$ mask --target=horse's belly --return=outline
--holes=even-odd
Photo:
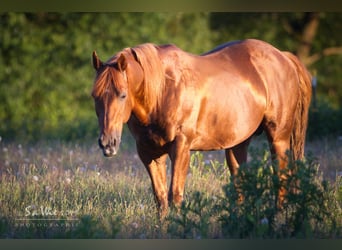
[[[215,136],[217,135],[211,136],[206,136],[200,135],[202,136],[198,136],[192,141],[191,146],[191,150],[207,151],[214,150],[220,150],[232,147],[238,144],[240,140],[233,139],[232,140],[233,136],[225,135],[221,135]]]
[[[261,110],[259,112],[255,110],[253,114],[251,111],[250,115],[244,115],[240,114],[236,116],[231,115],[233,114],[216,116],[215,114],[207,115],[205,120],[189,129],[190,131],[192,130],[192,136],[188,136],[191,142],[191,150],[201,150],[205,151],[212,150],[219,150],[223,149],[230,148],[239,144],[247,139],[253,135],[257,130],[259,128],[263,118],[263,114]],[[231,119],[228,117],[233,117]],[[191,129],[195,127],[193,130]]]
[[[190,150],[197,151],[206,151],[221,150],[227,148],[233,147],[235,145],[231,143],[225,143],[223,144],[219,142],[211,140],[202,139],[200,138],[196,138],[194,142],[193,142]]]

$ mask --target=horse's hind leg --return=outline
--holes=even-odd
[[[288,159],[287,152],[290,148],[290,144],[291,128],[284,126],[283,127],[278,124],[269,123],[265,123],[265,129],[268,139],[273,159],[277,161],[279,169],[277,174],[278,174],[281,184],[278,195],[278,207],[282,207],[287,191],[284,183],[286,182],[288,173],[286,171],[288,163]]]
[[[225,150],[226,159],[231,175],[236,175],[240,164],[247,162],[247,153],[248,147],[250,143],[251,138],[248,138],[248,139],[241,143],[231,148]]]
[[[226,159],[230,172],[233,177],[235,176],[237,175],[239,166],[247,161],[247,153],[248,147],[250,143],[251,138],[250,138],[245,141],[237,145],[232,148],[226,149],[225,153],[226,155]],[[236,184],[236,183],[233,178],[234,184],[239,196],[237,201],[241,203],[244,199],[242,192]]]

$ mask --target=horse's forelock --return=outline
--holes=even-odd
[[[104,95],[107,92],[112,93],[115,91],[120,92],[121,90],[125,88],[122,81],[118,80],[118,73],[113,66],[110,65],[106,65],[105,68],[98,72],[96,77],[92,92],[92,96],[96,98],[96,97],[100,97]]]

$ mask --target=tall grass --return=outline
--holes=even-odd
[[[309,160],[297,163],[299,171],[297,175],[289,178],[289,185],[296,185],[297,192],[289,192],[285,206],[281,211],[276,206],[276,191],[280,184],[273,172],[275,167],[263,147],[252,150],[250,163],[242,166],[238,179],[245,198],[241,205],[236,202],[237,192],[221,155],[213,153],[193,153],[191,157],[190,169],[187,179],[185,200],[180,210],[172,209],[164,222],[158,219],[150,181],[148,175],[134,151],[124,150],[115,158],[107,159],[102,156],[96,145],[85,144],[41,143],[34,145],[24,145],[0,142],[0,238],[7,238],[287,238],[291,237],[334,238],[341,238],[341,220],[342,186],[341,176],[337,175],[334,182],[330,183],[321,176],[317,160]],[[342,169],[335,169],[337,174]]]

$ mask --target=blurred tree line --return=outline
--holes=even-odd
[[[20,139],[24,140],[55,139],[68,140],[97,137],[98,131],[97,122],[90,93],[93,83],[94,73],[91,63],[91,54],[94,49],[104,61],[124,48],[147,42],[152,42],[158,44],[173,43],[186,51],[199,54],[227,41],[248,38],[256,38],[264,40],[283,50],[288,50],[297,54],[306,64],[312,73],[317,75],[318,82],[317,93],[318,103],[324,102],[324,109],[332,111],[337,123],[328,132],[340,132],[342,99],[341,71],[342,55],[342,15],[338,13],[0,13],[0,137],[6,140]],[[315,119],[326,121],[314,115]],[[319,110],[319,105],[314,110]]]

